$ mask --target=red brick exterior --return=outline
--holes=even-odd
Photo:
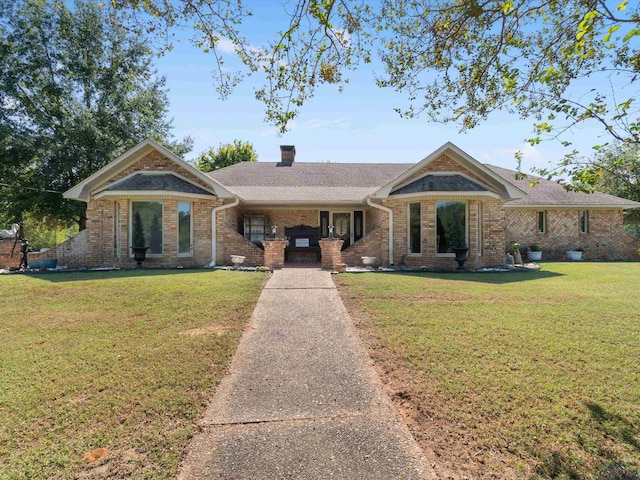
[[[567,250],[584,249],[583,260],[626,260],[639,259],[637,251],[640,246],[640,240],[635,239],[623,229],[623,212],[618,209],[588,209],[588,233],[582,233],[580,226],[580,213],[583,208],[555,208],[546,210],[547,225],[544,233],[538,233],[538,213],[541,209],[506,208],[506,235],[507,247],[515,242],[520,243],[524,249],[533,244],[537,245],[543,252],[543,260],[565,260]]]
[[[335,265],[341,264],[343,262],[341,253],[341,249],[344,242],[343,240],[334,239],[330,239],[321,239],[319,242],[321,250],[321,260],[322,268],[327,269],[333,269]]]
[[[287,244],[287,239],[273,239],[263,241],[264,251],[264,263],[266,267],[273,269],[279,269],[284,267],[285,252],[285,248]]]
[[[579,209],[549,209],[547,215],[547,233],[537,234],[537,209],[505,208],[502,200],[496,198],[467,196],[463,193],[454,197],[441,197],[426,195],[399,198],[392,196],[380,204],[393,210],[394,259],[388,259],[389,219],[386,211],[362,205],[347,209],[365,211],[365,236],[342,252],[335,250],[336,241],[322,249],[322,266],[331,269],[335,263],[345,262],[350,265],[362,265],[361,256],[377,257],[381,265],[393,264],[420,267],[452,269],[456,266],[453,256],[436,255],[436,202],[442,200],[466,201],[469,253],[468,268],[502,264],[506,250],[514,241],[526,246],[535,243],[543,249],[543,259],[563,259],[567,249],[579,246],[585,250],[584,258],[588,260],[636,259],[640,243],[625,233],[622,227],[622,211],[610,209],[589,209],[589,233],[579,233]],[[66,265],[70,268],[87,267],[133,267],[135,263],[131,255],[129,238],[131,201],[161,201],[163,205],[163,255],[148,255],[144,267],[207,266],[212,259],[212,210],[225,205],[224,201],[214,196],[209,199],[172,197],[158,191],[158,195],[148,195],[117,200],[91,199],[87,207],[87,228],[77,238],[38,258],[58,257],[58,265]],[[267,215],[270,225],[278,225],[278,235],[285,235],[285,228],[300,225],[319,226],[319,212],[327,207],[289,209],[234,206],[216,211],[216,265],[230,265],[230,255],[246,256],[245,265],[265,265],[278,266],[280,261],[244,238],[240,233],[244,215]],[[154,151],[116,174],[95,191],[136,171],[173,171],[204,187],[210,187],[182,167]],[[192,202],[193,255],[177,256],[177,208],[180,201]],[[418,254],[408,254],[408,204],[418,202],[421,206],[422,252]],[[456,171],[482,182],[482,180],[444,154],[411,176],[408,182],[428,172]],[[17,256],[9,260],[3,250],[9,242],[3,240],[0,244],[0,266],[20,262]]]

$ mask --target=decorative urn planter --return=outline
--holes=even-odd
[[[376,265],[377,261],[377,257],[367,256],[362,256],[361,258],[363,265],[367,266],[368,267],[372,267]]]
[[[134,259],[137,263],[135,268],[142,268],[142,263],[146,258],[146,251],[147,251],[149,247],[131,247],[131,249],[133,253]]]
[[[469,249],[465,246],[463,247],[451,247],[451,249],[455,254],[455,260],[458,264],[457,271],[464,271],[465,269],[464,264],[468,259],[467,253]]]
[[[245,256],[237,255],[231,255],[231,260],[235,268],[236,267],[240,265],[243,264],[246,259],[246,257]]]
[[[528,251],[527,254],[529,261],[540,261],[542,258],[542,251]]]
[[[572,261],[578,261],[582,260],[583,251],[576,250],[574,251],[568,251],[566,252],[567,260]]]

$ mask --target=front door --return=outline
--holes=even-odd
[[[344,240],[343,246],[342,248],[343,250],[350,246],[351,242],[351,212],[334,212],[332,220],[334,228],[334,237]]]

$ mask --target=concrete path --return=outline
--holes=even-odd
[[[251,327],[242,339],[230,369],[216,390],[203,422],[203,431],[193,439],[178,478],[182,480],[218,479],[223,480],[330,479],[349,480],[436,479],[419,448],[380,384],[366,352],[359,341],[343,304],[328,272],[308,269],[286,269],[275,272],[263,291],[253,315]]]

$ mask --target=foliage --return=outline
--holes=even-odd
[[[143,225],[140,213],[141,212],[137,211],[134,216],[132,239],[132,247],[146,247],[146,241],[144,233]]]
[[[258,298],[263,276],[229,272],[127,271],[93,272],[6,276],[2,278],[3,319],[0,336],[3,345],[0,351],[0,478],[20,480],[35,479],[107,478],[130,479],[175,479],[182,455],[190,439],[199,429],[198,423],[214,388],[224,373]],[[81,460],[82,456],[97,447],[105,447],[112,453],[98,467]]]
[[[253,146],[250,142],[245,142],[238,140],[234,140],[233,143],[219,145],[218,149],[210,148],[206,151],[200,154],[196,160],[195,167],[204,172],[208,172],[220,169],[241,162],[253,162],[257,161],[258,156]]]
[[[43,218],[27,213],[23,217],[24,236],[28,239],[30,246],[34,251],[38,251],[42,248],[52,248],[70,238],[78,232],[78,225],[68,225],[54,218]]]
[[[436,121],[456,122],[464,129],[472,128],[498,109],[534,119],[535,137],[529,140],[533,145],[545,138],[562,138],[569,128],[589,122],[600,125],[606,134],[622,142],[639,143],[637,84],[640,67],[640,4],[626,0],[562,0],[492,0],[483,2],[463,0],[383,0],[375,3],[364,0],[294,0],[283,13],[281,30],[260,45],[245,37],[251,33],[252,12],[239,1],[184,0],[172,3],[161,0],[111,0],[139,28],[165,33],[177,23],[190,23],[196,30],[196,43],[215,57],[219,93],[225,98],[246,75],[262,75],[263,87],[257,90],[256,98],[265,104],[266,118],[282,131],[321,84],[346,85],[349,71],[378,60],[384,71],[376,74],[377,85],[404,93],[408,104],[396,111],[410,117],[423,114]],[[236,72],[226,66],[224,52],[231,43],[244,68]],[[141,18],[140,12],[149,13],[148,18]]]
[[[341,275],[334,280],[342,285],[341,295],[368,342],[373,359],[407,415],[419,443],[438,453],[436,467],[443,467],[441,477],[488,479],[593,479],[609,462],[625,462],[631,470],[640,468],[638,452],[640,382],[628,381],[637,377],[637,360],[640,353],[640,325],[634,312],[640,311],[640,296],[636,295],[640,268],[639,263],[560,263],[547,263],[540,272],[464,274],[429,274],[425,273]]]
[[[130,34],[121,26],[117,12],[84,0],[76,2],[74,10],[69,10],[64,3],[51,0],[0,0],[0,150],[3,160],[0,170],[4,184],[1,188],[2,222],[6,223],[20,218],[23,211],[43,217],[56,218],[67,223],[76,222],[84,229],[86,206],[79,202],[62,199],[61,193],[93,173],[124,151],[149,136],[168,144],[170,125],[166,118],[168,104],[164,78],[157,75],[151,63],[152,55],[147,46],[145,37]]]

